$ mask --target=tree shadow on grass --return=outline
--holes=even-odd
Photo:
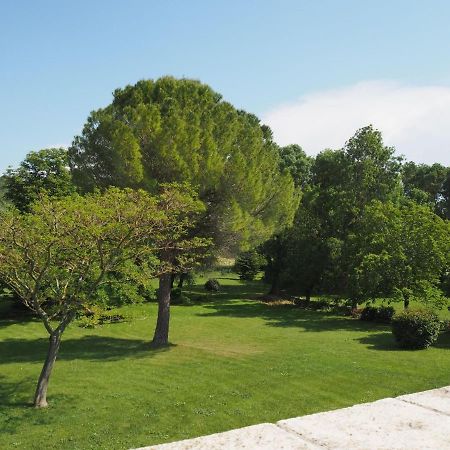
[[[29,377],[24,379],[19,382],[12,383],[8,381],[6,377],[0,375],[0,404],[2,407],[6,406],[23,407],[30,406],[29,395],[27,395],[27,391],[29,387],[35,385],[36,380]],[[6,419],[5,422],[9,423],[9,419]]]
[[[175,345],[171,345],[157,349],[151,348],[149,341],[116,338],[92,335],[76,338],[62,339],[61,347],[58,356],[58,360],[73,360],[77,359],[95,361],[112,361],[120,359],[143,357],[151,357],[169,350]],[[38,339],[7,339],[0,341],[0,352],[2,364],[22,362],[43,362],[46,355],[48,344],[48,338],[42,338]]]
[[[392,351],[396,351],[400,350],[392,334],[393,333],[385,332],[383,333],[374,333],[363,337],[356,340],[361,343],[366,345],[368,349],[373,350]]]
[[[195,303],[213,303],[222,302],[240,299],[254,299],[260,296],[267,291],[267,286],[263,285],[260,281],[246,282],[245,283],[238,280],[233,280],[239,282],[239,284],[233,285],[225,285],[221,287],[220,291],[212,293],[205,290],[203,286],[197,285],[186,289],[186,294],[190,297],[198,296],[199,300]]]
[[[360,343],[367,344],[367,348],[371,350],[388,351],[406,351],[412,352],[419,351],[416,349],[403,349],[397,344],[393,335],[389,332],[382,333],[376,333],[357,339]],[[439,336],[437,342],[430,347],[432,348],[450,348],[450,333],[444,333]]]
[[[285,305],[269,306],[263,303],[255,301],[240,302],[236,301],[230,301],[226,303],[216,303],[203,306],[210,312],[197,314],[200,316],[209,317],[260,318],[266,321],[266,325],[276,327],[297,327],[307,331],[319,332],[324,331],[366,331],[364,332],[387,330],[389,329],[387,325],[370,322],[366,322],[339,315],[334,312],[317,311],[307,310],[291,305]]]

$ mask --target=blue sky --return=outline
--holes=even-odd
[[[281,143],[296,141],[312,154],[327,146],[341,146],[356,127],[370,120],[386,134],[386,141],[416,161],[437,161],[450,164],[450,90],[450,2],[404,0],[368,2],[344,0],[334,1],[246,0],[210,1],[139,1],[37,1],[3,0],[0,4],[0,169],[19,163],[28,151],[55,145],[68,145],[81,128],[90,111],[108,104],[114,89],[144,78],[155,78],[166,74],[196,78],[209,84],[235,105],[257,114],[274,128],[276,138]]]

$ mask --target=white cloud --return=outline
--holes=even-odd
[[[372,124],[383,133],[385,144],[394,146],[399,154],[404,154],[408,160],[426,163],[438,162],[445,165],[450,165],[450,86],[410,86],[388,81],[368,81],[358,83],[352,86],[309,94],[292,103],[277,106],[263,116],[263,122],[271,127],[276,141],[281,145],[297,143],[309,154],[314,154],[326,148],[341,148],[357,129],[368,124]]]

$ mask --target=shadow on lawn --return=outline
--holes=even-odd
[[[199,316],[210,317],[216,316],[246,318],[261,318],[266,321],[266,325],[277,327],[296,327],[301,328],[307,331],[319,332],[324,331],[374,331],[389,330],[388,326],[381,324],[377,324],[365,322],[338,315],[332,312],[314,311],[302,309],[291,305],[268,306],[266,304],[254,301],[246,302],[231,302],[223,303],[219,302],[204,305],[204,308],[210,310],[210,312],[198,314]]]
[[[392,334],[387,332],[383,333],[376,333],[357,339],[360,343],[367,344],[367,348],[372,350],[391,351],[419,351],[417,350],[411,350],[401,349],[397,344]],[[440,335],[437,342],[430,347],[432,348],[450,348],[450,333],[445,333]]]
[[[150,341],[124,339],[92,335],[79,338],[74,338],[62,339],[61,347],[58,356],[58,360],[71,360],[78,359],[96,361],[111,361],[120,359],[155,356],[156,354],[169,351],[174,345],[157,349],[150,348]],[[2,364],[22,362],[36,362],[43,363],[46,355],[48,343],[48,339],[42,338],[33,340],[27,339],[6,339],[0,342],[0,353],[2,356]]]
[[[251,282],[234,285],[228,285],[222,286],[221,291],[214,293],[208,292],[201,286],[197,286],[186,290],[187,297],[193,297],[198,296],[199,300],[195,302],[198,304],[207,303],[217,303],[234,300],[245,299],[256,299],[266,292],[266,287],[259,282],[255,281],[256,282]],[[235,280],[240,282],[239,280]]]
[[[31,378],[25,379],[17,383],[12,383],[8,381],[5,376],[0,376],[0,406],[9,406],[22,407],[30,405],[29,399],[29,395],[26,394],[29,387],[35,384],[36,380],[31,380]],[[7,418],[3,426],[8,427],[6,426],[11,425],[11,421]]]

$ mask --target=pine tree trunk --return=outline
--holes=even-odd
[[[170,312],[171,279],[171,273],[166,273],[159,276],[158,302],[158,313],[157,322],[152,343],[152,347],[160,347],[169,345],[168,344]]]
[[[50,336],[49,340],[49,344],[47,356],[39,378],[35,394],[34,403],[34,407],[38,408],[48,407],[47,398],[47,392],[49,381],[50,376],[58,353],[61,341],[61,332],[56,332]]]

